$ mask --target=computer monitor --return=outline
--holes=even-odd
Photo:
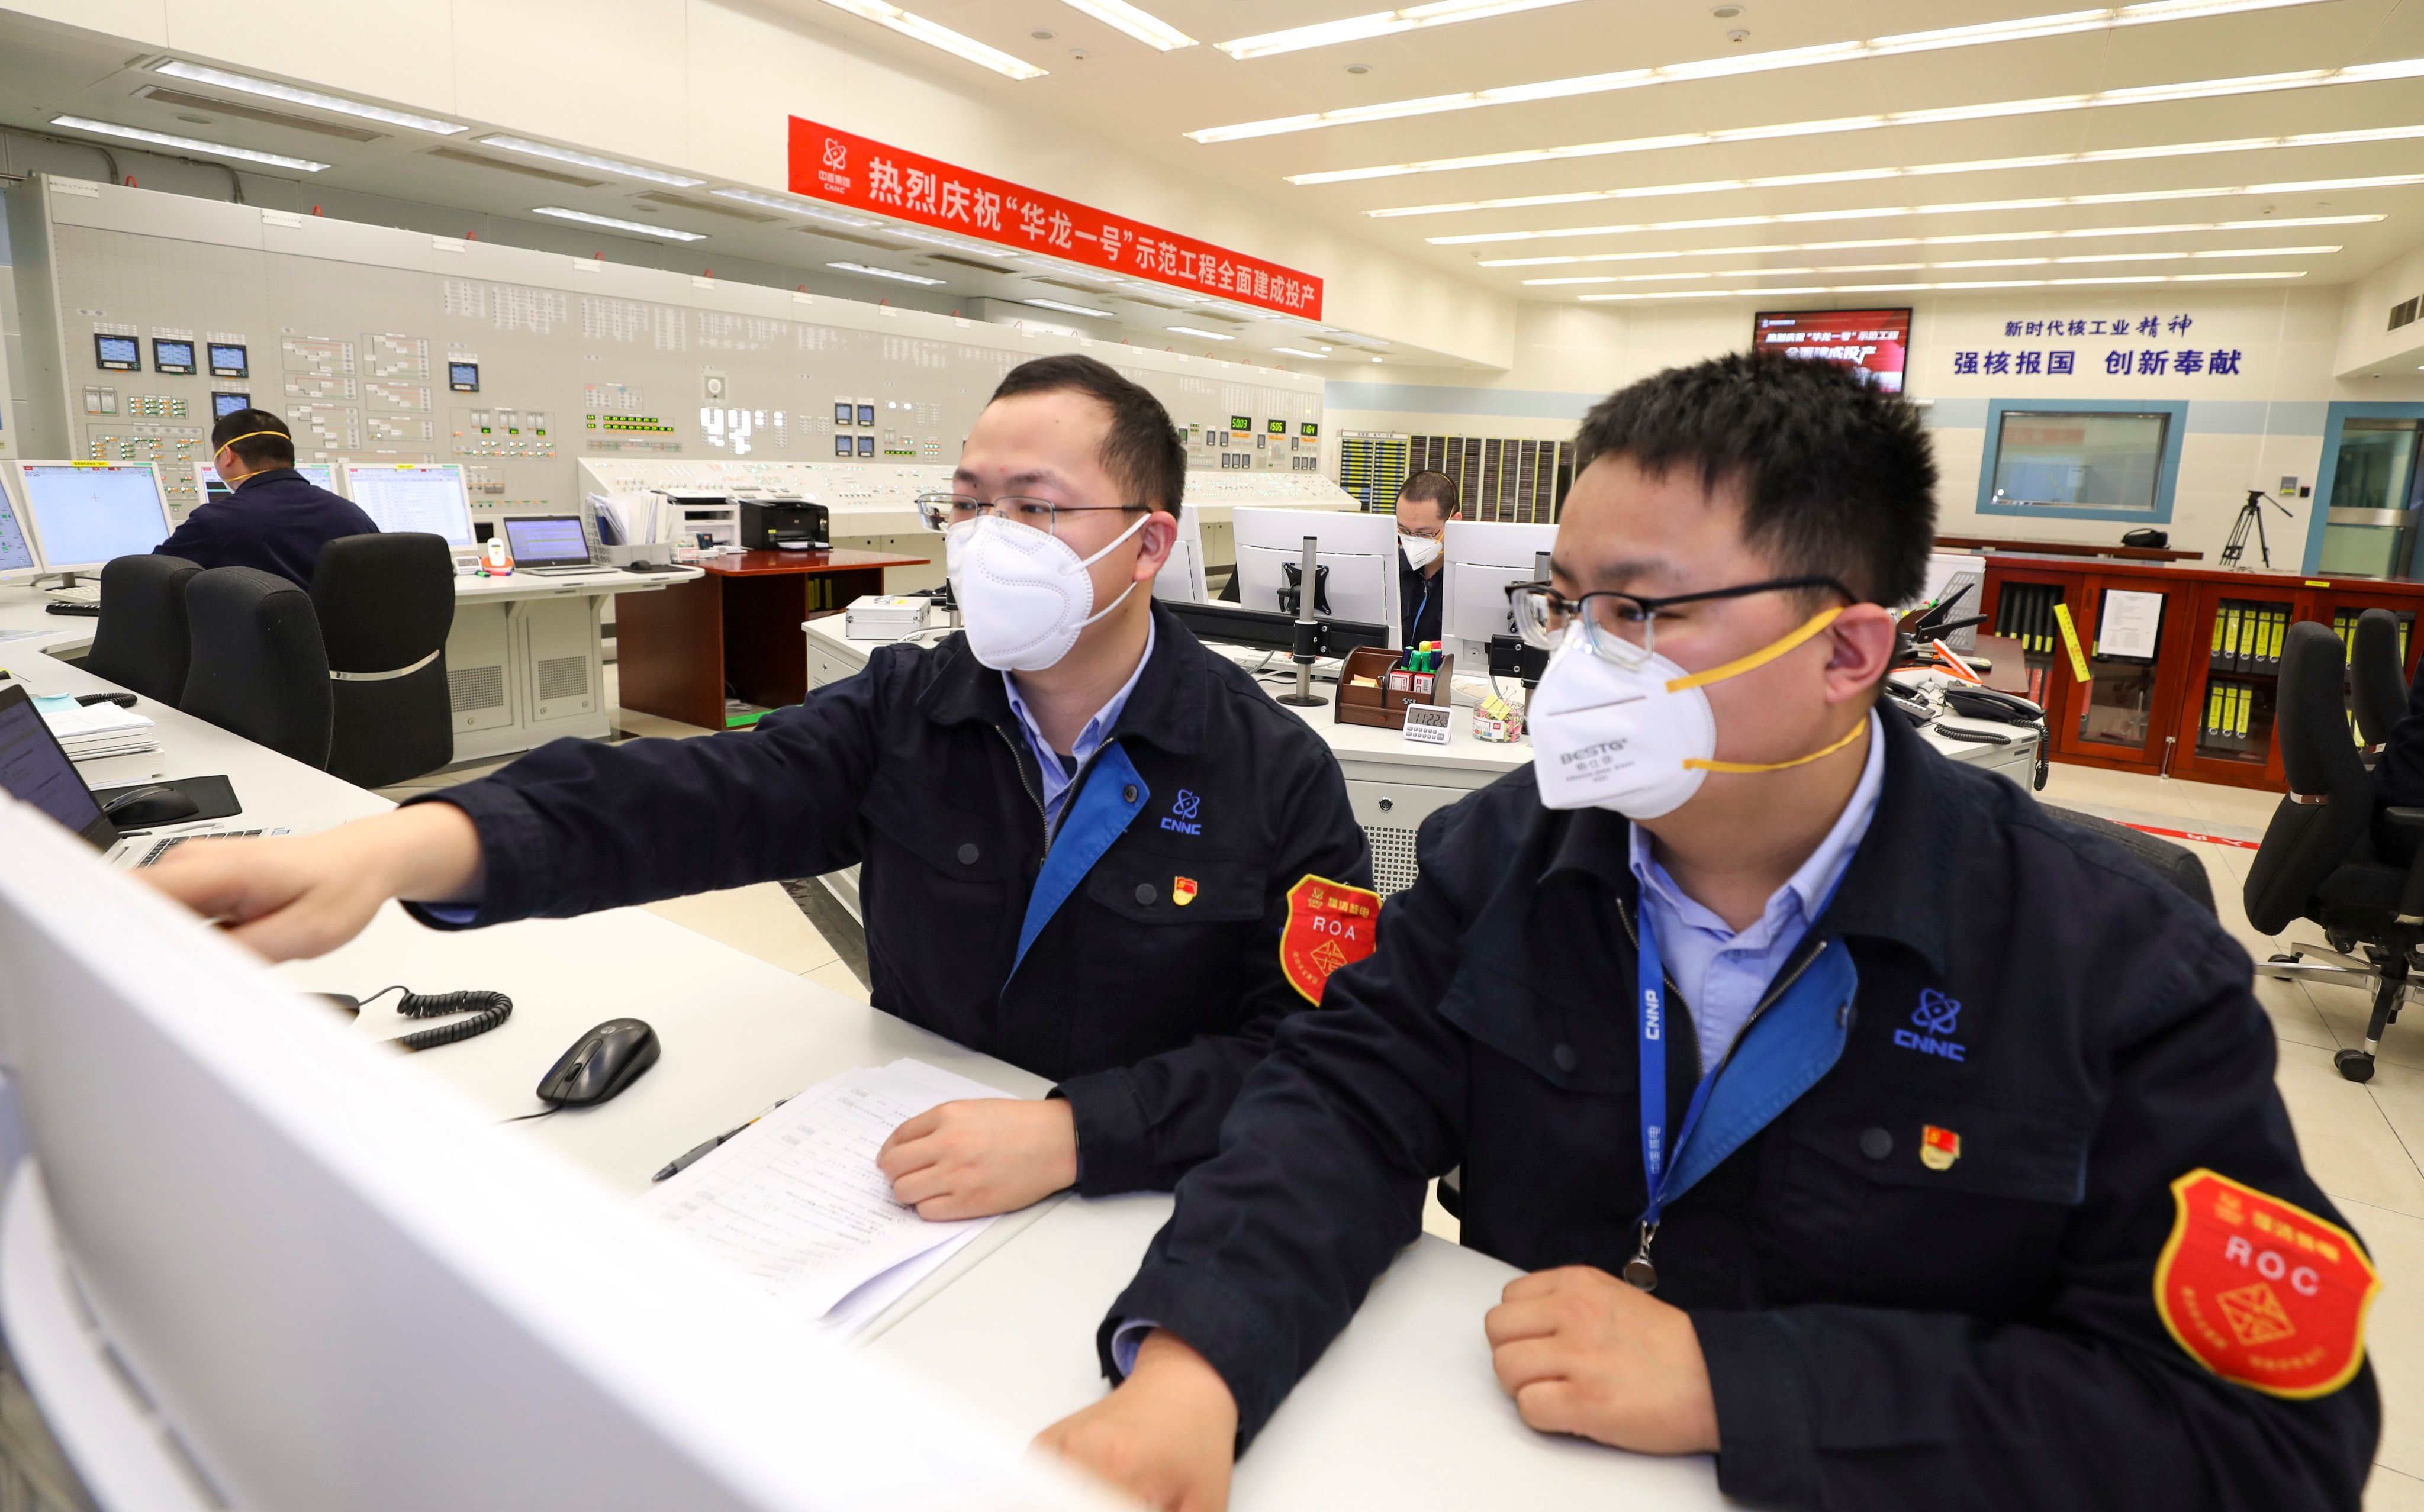
[[[517,565],[536,568],[582,565],[591,561],[590,549],[579,515],[510,517],[502,521],[509,551]]]
[[[338,464],[343,493],[366,512],[382,532],[420,532],[441,535],[456,548],[470,549],[477,544],[460,464],[369,464],[347,460]]]
[[[218,477],[212,461],[195,462],[197,496],[204,502],[220,501],[230,496],[233,490]],[[332,492],[336,491],[336,470],[332,463],[296,463],[293,469],[311,483]]]
[[[42,571],[40,559],[24,524],[10,490],[0,485],[0,581]]]
[[[1207,600],[1200,510],[1183,510],[1179,519],[1177,538],[1171,553],[1152,584],[1153,597],[1165,601],[1202,603]]]
[[[1550,524],[1450,520],[1445,525],[1442,567],[1436,589],[1443,595],[1441,635],[1460,666],[1479,669],[1486,664],[1487,643],[1492,636],[1515,632],[1506,589],[1509,584],[1534,581],[1545,577],[1539,560],[1553,549],[1556,527]]]
[[[33,807],[0,798],[0,1040],[9,1050],[0,1090],[8,1194],[0,1210],[0,1317],[10,1357],[69,1460],[102,1507],[283,1511],[505,1507],[721,1512],[909,1504],[992,1509],[1106,1506],[987,1419],[821,1335],[653,1226],[592,1177],[387,1052],[162,896],[117,872]]]
[[[153,463],[56,462],[26,461],[16,466],[24,519],[46,574],[94,572],[118,556],[148,553],[167,539],[171,528],[167,507]]]
[[[1238,506],[1231,514],[1241,608],[1280,613],[1287,566],[1300,562],[1304,537],[1318,539],[1318,565],[1328,568],[1323,592],[1329,617],[1379,623],[1389,628],[1392,647],[1400,645],[1399,571],[1401,563],[1394,517],[1390,515]]]

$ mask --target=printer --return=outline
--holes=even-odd
[[[769,495],[738,499],[741,545],[749,549],[822,549],[830,546],[829,509],[815,501],[795,496]]]

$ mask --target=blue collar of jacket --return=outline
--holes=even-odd
[[[1109,738],[1137,738],[1172,755],[1192,756],[1203,750],[1206,729],[1211,657],[1186,627],[1159,604],[1155,602],[1152,650]],[[953,634],[934,650],[938,669],[918,700],[922,713],[936,724],[981,722],[1019,735],[1021,729],[998,672],[982,665],[970,651],[964,634]]]
[[[1896,942],[1922,955],[1939,976],[1946,967],[1946,929],[1939,900],[1952,895],[1953,872],[1972,827],[1970,806],[1947,780],[1950,763],[1898,715],[1879,719],[1885,740],[1885,773],[1877,809],[1825,915],[1811,925],[1810,936],[1861,936]],[[1587,874],[1630,902],[1637,886],[1629,867],[1631,822],[1618,814],[1597,808],[1577,810],[1552,849],[1540,881],[1568,870]]]

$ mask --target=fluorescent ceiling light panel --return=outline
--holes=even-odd
[[[607,216],[565,207],[544,206],[533,208],[532,214],[688,243],[707,238],[704,234],[668,227]]]
[[[2159,93],[2131,89],[2001,102],[1641,137],[1290,175],[1287,183],[1309,185],[1736,142],[1837,134],[1897,126],[2015,117],[2108,106],[2271,92],[2424,76],[2424,58],[2408,58],[2384,63],[2161,86]]]
[[[394,109],[172,58],[154,67],[155,72],[293,103],[373,120],[394,126],[442,135],[455,135],[470,129],[462,123]]]
[[[1091,16],[1159,51],[1167,52],[1196,45],[1196,40],[1170,24],[1124,0],[1062,0],[1070,7]]]
[[[50,124],[159,146],[168,147],[310,172],[324,171],[332,166],[327,163],[242,148],[71,115],[52,117]]]
[[[1891,283],[1778,288],[1735,288],[1586,294],[1577,296],[1582,302],[1610,302],[1692,298],[1768,298],[1773,296],[1919,292],[1956,292],[2058,286],[2137,285],[2194,281],[2279,280],[2304,277],[2304,272],[2250,272],[2246,273],[2021,279]]]
[[[1568,4],[1572,0],[1438,0],[1432,3],[1252,36],[1215,44],[1219,50],[1236,58],[1245,60],[1337,43],[1379,38],[1440,25],[1482,20]]]
[[[1288,346],[1276,346],[1271,349],[1276,352],[1314,360],[1324,360],[1324,355]]]
[[[2012,231],[1928,237],[1910,237],[1795,244],[1701,247],[1685,249],[1483,260],[1476,265],[1487,268],[1581,264],[1711,256],[1728,256],[1974,244],[2263,230],[2370,223],[2387,218],[2380,215],[2338,216],[2286,217],[2224,222],[2188,223],[2060,230]],[[2231,255],[2218,251],[2199,255]]]
[[[673,173],[626,161],[562,148],[508,135],[493,135],[477,138],[482,145],[677,187],[695,187],[707,182],[701,179]]]
[[[1172,326],[1164,327],[1167,331],[1217,342],[1226,342],[1236,340],[1234,336],[1222,334],[1183,326]]]
[[[1204,129],[1184,134],[1200,143],[1216,143],[1385,119],[1660,86],[1667,84],[2003,42],[2321,3],[2318,0],[2185,0],[2101,9],[2081,10],[1976,25],[1727,56],[1284,117]],[[1220,43],[1224,52],[1241,44]]]
[[[710,191],[714,196],[767,209],[797,215],[825,223],[858,229],[877,228],[886,223],[877,218],[852,215],[829,209],[820,204],[761,192],[736,188],[722,188]]]
[[[940,286],[947,280],[877,267],[853,262],[831,262],[825,265],[831,268],[868,277],[925,286]]]
[[[1017,81],[1044,76],[1047,72],[925,18],[879,0],[822,0],[829,6],[867,20]]]
[[[2121,204],[2424,184],[2424,173],[2243,185],[2139,191],[2106,194],[1814,211],[1658,222],[1463,234],[1427,238],[1431,245],[1459,245],[1638,233],[1644,231],[1718,229],[1736,227]]]
[[[1021,255],[1014,251],[897,225],[883,225],[887,234],[944,247],[959,252],[1003,260],[1015,260]]]
[[[2348,145],[2424,137],[2424,124],[2359,130],[2243,138],[1920,165],[1638,186],[1386,208],[1364,213],[1374,218],[1393,218],[1610,200],[1693,195],[1751,189],[1803,186],[1906,177],[1935,176],[2047,167],[2229,153],[2286,148]]]
[[[2336,245],[2239,249],[2179,250],[2047,257],[2032,257],[1828,266],[1805,266],[1624,275],[1600,275],[1525,279],[1524,286],[1565,286],[1615,283],[1826,276],[1868,273],[1960,270],[1986,268],[2197,260],[2328,255],[2343,249]]]
[[[1021,298],[1018,303],[1072,314],[1107,319],[1116,318],[1115,312],[1045,298]]]

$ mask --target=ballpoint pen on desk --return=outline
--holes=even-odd
[[[788,1102],[787,1098],[780,1099],[748,1121],[722,1134],[712,1137],[690,1149],[656,1172],[651,1178],[652,1183],[661,1182],[678,1174]]]

